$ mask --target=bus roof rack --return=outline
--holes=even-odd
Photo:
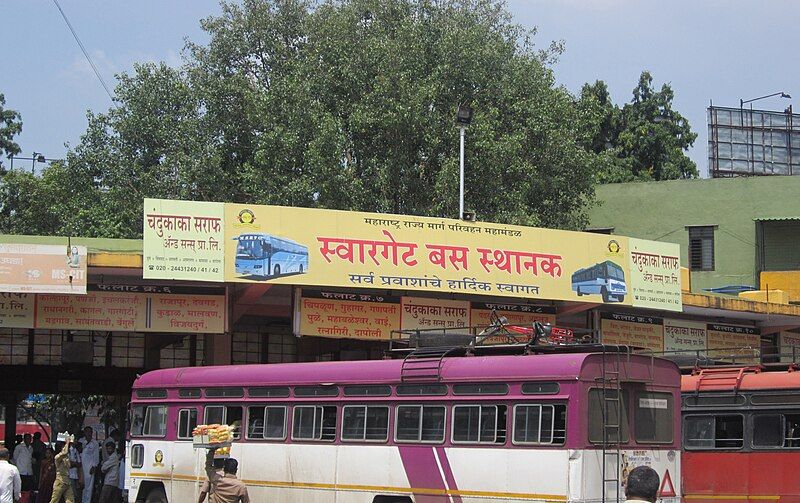
[[[446,355],[440,357],[475,354],[538,354],[595,352],[612,353],[630,353],[644,349],[629,346],[601,344],[597,342],[596,331],[591,329],[558,327],[535,322],[531,325],[519,325],[509,324],[506,318],[498,316],[494,311],[490,317],[491,324],[486,326],[451,327],[424,329],[409,329],[392,331],[388,353],[398,355],[408,355],[433,354],[438,350],[449,349]]]

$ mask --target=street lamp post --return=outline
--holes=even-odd
[[[47,160],[43,154],[34,151],[31,157],[23,157],[15,156],[12,154],[7,157],[10,159],[10,170],[13,171],[15,159],[22,160],[30,160],[32,163],[32,174],[35,174],[35,166],[37,162],[41,163],[45,163],[49,161]],[[52,159],[48,160],[52,162]]]
[[[465,168],[465,132],[467,127],[471,122],[473,114],[472,108],[465,104],[458,106],[456,117],[456,121],[460,130],[460,161],[459,184],[459,219],[464,219],[464,190]]]
[[[740,109],[744,107],[742,106],[747,103],[751,103],[760,100],[772,97],[779,96],[782,98],[786,98],[791,99],[791,95],[785,92],[778,92],[770,94],[747,100],[740,99]]]

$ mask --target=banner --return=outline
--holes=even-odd
[[[0,327],[13,328],[28,328],[33,327],[35,298],[35,294],[9,293],[0,293]]]
[[[145,199],[144,203],[143,248],[143,278],[150,279],[186,280],[224,282],[224,205],[220,203]]]
[[[760,330],[753,327],[717,324],[707,324],[707,341],[709,350],[720,350],[718,351],[709,351],[709,356],[716,357],[725,357],[724,360],[739,363],[757,363],[759,360],[758,356],[761,348]]]
[[[657,353],[664,351],[663,321],[661,318],[610,313],[601,313],[601,343],[608,344],[625,345],[644,348]]]
[[[208,264],[222,264],[219,253],[224,247],[224,280],[231,282],[265,282],[303,286],[419,291],[533,299],[583,301],[681,311],[680,274],[673,280],[672,272],[679,245],[635,240],[635,257],[630,254],[628,238],[577,232],[435,218],[286,207],[145,200],[145,277],[222,281],[219,271]],[[224,206],[224,238],[217,233],[209,234],[219,220]],[[645,270],[644,261],[658,265]]]
[[[87,279],[87,249],[83,246],[50,245],[16,244],[0,244],[0,292],[85,294]]]
[[[677,244],[649,241],[629,237],[630,257],[630,284],[633,306],[640,307],[681,311],[682,303],[681,276],[680,266],[679,249]],[[678,309],[669,309],[669,306],[678,306]]]
[[[401,329],[405,330],[428,329],[443,329],[465,328],[470,326],[470,305],[468,301],[410,297],[402,296]]]
[[[400,299],[396,297],[319,291],[303,290],[299,303],[299,312],[296,318],[295,335],[374,340],[390,340],[392,330],[398,330],[400,326]]]
[[[679,352],[687,356],[691,356],[693,351],[704,351],[707,347],[707,336],[706,323],[702,322],[673,319],[664,319],[664,350]]]
[[[778,346],[781,362],[785,362],[792,363],[800,361],[800,333],[787,331],[782,331],[779,335],[779,342]]]
[[[87,295],[39,294],[16,298],[0,297],[0,326],[63,330],[156,332],[183,333],[221,333],[225,331],[226,312],[224,295],[196,295],[91,291]]]

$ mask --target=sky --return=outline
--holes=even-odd
[[[508,0],[508,7],[518,24],[539,29],[535,41],[544,48],[553,40],[564,40],[566,50],[554,66],[557,83],[577,94],[585,81],[605,80],[617,104],[629,101],[642,69],[651,71],[656,86],[670,82],[675,94],[674,108],[687,118],[698,137],[689,155],[697,164],[702,176],[707,176],[706,108],[711,100],[720,106],[737,106],[740,98],[747,99],[781,91],[789,92],[794,99],[772,98],[758,102],[757,108],[781,110],[800,99],[800,66],[794,63],[800,40],[796,22],[800,14],[800,2],[789,0],[669,0]],[[0,17],[3,21],[0,50],[0,92],[6,96],[6,106],[22,113],[23,132],[16,140],[27,158],[35,151],[53,159],[65,157],[68,146],[75,146],[87,126],[86,111],[105,112],[112,104],[81,52],[52,0],[0,0]],[[198,24],[201,19],[221,12],[217,0],[58,0],[107,84],[113,89],[116,74],[131,71],[134,62],[163,61],[177,67],[186,39],[203,44],[208,38]]]

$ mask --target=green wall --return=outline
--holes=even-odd
[[[601,185],[596,188],[598,204],[590,213],[590,228],[614,227],[614,234],[681,244],[681,264],[688,267],[688,236],[687,225],[716,225],[715,240],[715,270],[692,272],[692,289],[697,292],[705,288],[739,284],[758,286],[756,275],[756,218],[800,218],[800,176],[774,176],[767,177],[685,180]]]

